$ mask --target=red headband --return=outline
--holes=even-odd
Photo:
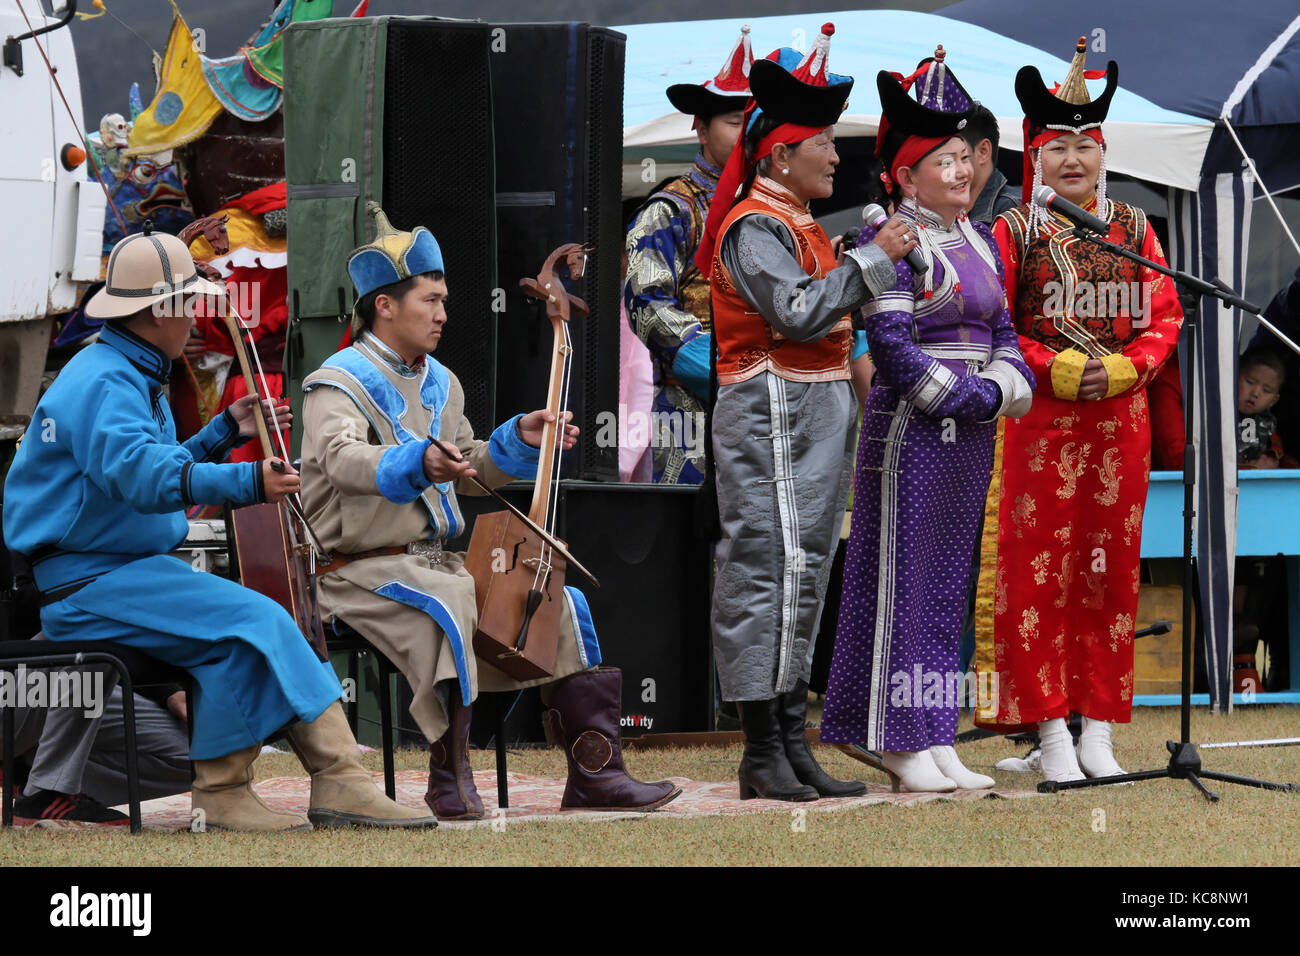
[[[722,222],[731,208],[737,192],[750,172],[759,161],[769,156],[777,143],[791,144],[800,142],[821,132],[826,126],[808,126],[784,122],[761,139],[753,158],[746,160],[744,153],[744,133],[738,139],[729,156],[714,193],[701,242],[694,261],[702,276],[709,277]],[[747,129],[755,105],[752,99],[745,115],[745,126]]]
[[[1027,203],[1032,201],[1034,174],[1034,162],[1031,151],[1041,148],[1053,140],[1074,131],[1048,129],[1040,130],[1032,137],[1030,121],[1026,118],[1023,125],[1025,143],[1023,158],[1022,202]],[[1090,128],[1079,132],[1095,141],[1104,148],[1105,142],[1100,128]]]
[[[911,167],[930,152],[959,134],[955,134],[951,136],[931,137],[911,136],[907,138],[890,164],[888,173],[892,182],[896,183],[898,179],[898,170],[903,167]]]

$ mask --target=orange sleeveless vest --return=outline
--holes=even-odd
[[[789,381],[829,381],[850,379],[851,327],[847,313],[820,341],[800,342],[781,336],[736,290],[720,254],[725,235],[732,225],[746,215],[760,213],[781,220],[795,240],[800,267],[816,280],[837,266],[829,238],[806,208],[795,205],[789,192],[766,177],[757,177],[747,197],[732,208],[720,228],[712,265],[711,282],[714,328],[717,344],[717,377],[720,385],[742,382],[766,370]]]

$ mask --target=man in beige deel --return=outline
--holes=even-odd
[[[487,441],[475,439],[464,413],[464,394],[458,378],[432,357],[446,322],[447,287],[439,245],[426,228],[397,232],[374,202],[367,206],[376,221],[378,238],[350,254],[347,267],[357,291],[351,346],[338,351],[304,381],[303,497],[311,522],[334,559],[320,570],[319,594],[323,612],[347,623],[383,652],[406,677],[414,692],[410,713],[431,743],[429,788],[425,800],[439,819],[478,819],[484,814],[467,756],[471,704],[480,690],[505,691],[541,683],[549,736],[565,747],[569,773],[562,808],[601,810],[654,810],[681,794],[670,782],[641,783],[624,771],[619,742],[621,672],[599,665],[600,651],[587,602],[578,590],[566,586],[554,677],[518,682],[475,656],[472,643],[477,621],[474,580],[465,567],[465,554],[443,550],[443,541],[465,531],[456,493],[476,493],[471,476],[491,487],[535,475],[543,430],[553,415],[544,409],[513,418],[496,429]],[[458,449],[463,461],[455,461],[431,443],[432,436]],[[578,429],[565,423],[564,448],[573,447]]]

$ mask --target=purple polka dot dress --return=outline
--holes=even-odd
[[[998,416],[1026,409],[1035,381],[1019,352],[1002,285],[1002,268],[992,233],[982,223],[960,222],[948,227],[930,211],[906,202],[897,215],[926,233],[921,245],[932,265],[929,284],[900,261],[895,289],[869,302],[864,311],[876,375],[866,405],[859,439],[852,518],[835,646],[821,730],[823,741],[860,744],[883,751],[915,751],[954,742],[961,686],[959,643],[976,537],[988,485]]]

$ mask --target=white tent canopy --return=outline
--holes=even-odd
[[[948,53],[947,62],[966,90],[998,116],[1003,148],[1018,150],[1022,147],[1022,112],[1014,94],[1014,75],[1022,65],[1036,65],[1049,85],[1064,78],[1069,62],[980,27],[936,15],[903,11],[881,10],[765,17],[749,20],[755,56],[761,57],[781,45],[808,50],[824,22],[836,24],[828,62],[832,72],[855,76],[856,84],[837,130],[839,136],[874,136],[879,124],[879,102],[874,78],[881,68],[907,75],[941,43]],[[673,83],[700,83],[717,73],[738,35],[743,21],[723,20],[640,24],[616,27],[627,36],[624,105],[624,149],[633,151],[694,142],[690,118],[673,111],[663,91]],[[1214,125],[1200,118],[1168,110],[1123,89],[1123,69],[1105,126],[1108,169],[1154,183],[1195,191],[1200,183],[1201,165]],[[1089,52],[1089,68],[1103,69],[1107,58],[1103,52]]]

